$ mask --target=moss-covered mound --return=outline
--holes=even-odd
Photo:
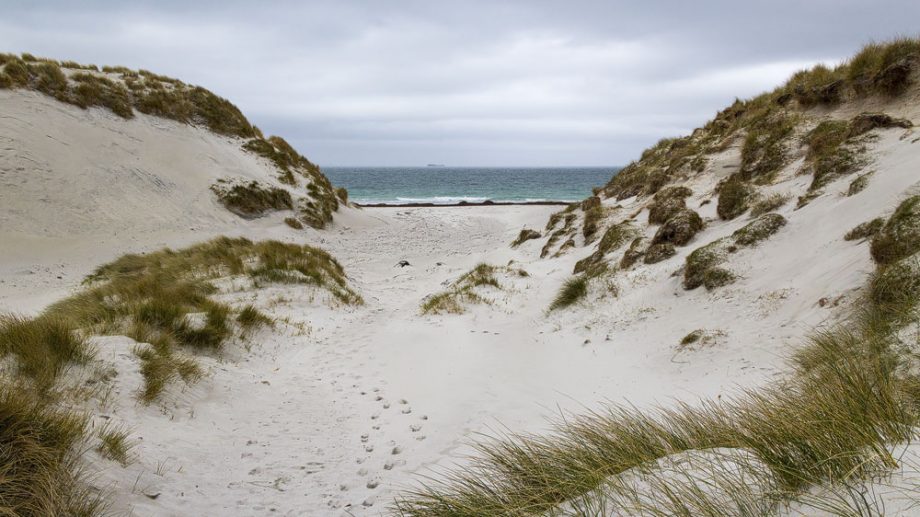
[[[727,253],[728,244],[725,239],[720,239],[697,249],[687,256],[684,273],[683,287],[689,291],[703,285],[709,290],[728,284],[734,279],[733,275],[726,270],[718,267],[724,260]]]
[[[754,245],[776,233],[781,228],[787,224],[786,219],[781,215],[774,213],[768,213],[759,217],[747,225],[736,231],[732,235],[737,245],[746,246]]]
[[[724,220],[731,220],[743,214],[749,207],[749,202],[753,193],[752,187],[737,176],[733,176],[719,186],[719,193],[717,209],[717,213],[720,218]]]
[[[653,201],[649,206],[649,215],[648,219],[650,224],[663,224],[680,210],[686,207],[685,198],[692,196],[692,190],[684,186],[672,186],[663,189],[655,194]]]
[[[652,240],[652,245],[662,244],[666,243],[677,246],[682,246],[687,244],[704,226],[702,218],[694,211],[690,209],[684,208],[679,210],[668,219],[657,231]]]

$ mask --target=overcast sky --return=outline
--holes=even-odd
[[[778,84],[796,70],[820,61],[833,62],[846,58],[868,41],[918,33],[920,0],[630,1],[346,1],[280,2],[258,1],[4,1],[0,18],[0,49],[62,59],[144,68],[203,86],[233,101],[264,132],[283,136],[319,165],[422,165],[433,162],[454,165],[623,165],[661,137],[687,134],[735,98],[748,97]]]

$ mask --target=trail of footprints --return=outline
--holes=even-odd
[[[356,383],[351,387],[358,391],[359,396],[370,398],[381,409],[370,415],[370,429],[359,437],[365,453],[354,460],[358,466],[357,474],[366,489],[373,491],[381,484],[380,474],[406,464],[400,457],[405,447],[395,440],[387,440],[384,444],[381,436],[385,427],[390,425],[405,426],[406,438],[421,441],[427,437],[421,433],[424,423],[427,419],[426,415],[417,416],[413,414],[411,406],[406,399],[400,399],[394,404],[384,396],[383,391],[376,387],[368,391],[361,389]],[[370,508],[375,504],[377,498],[372,494],[359,503],[361,507]],[[340,485],[340,491],[350,491],[349,485]],[[358,506],[354,504],[346,506]]]

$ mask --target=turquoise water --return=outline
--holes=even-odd
[[[592,187],[604,185],[620,169],[616,167],[507,168],[465,167],[324,167],[323,171],[334,185],[347,187],[349,198],[358,203],[383,203],[394,204],[417,203],[451,204],[460,202],[505,201],[523,202],[528,201],[578,201],[590,196]]]

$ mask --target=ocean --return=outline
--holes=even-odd
[[[347,187],[349,194],[349,199],[360,204],[376,203],[395,204],[419,203],[454,204],[463,201],[474,203],[488,200],[499,202],[578,201],[590,196],[592,188],[606,184],[620,167],[549,167],[533,168],[515,167],[511,168],[489,167],[438,167],[323,167],[323,171],[334,185]]]

